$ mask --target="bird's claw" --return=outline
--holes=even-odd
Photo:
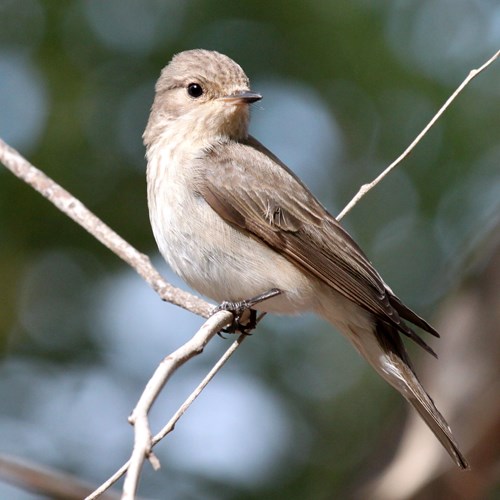
[[[250,299],[238,301],[224,301],[213,309],[212,315],[220,311],[230,311],[233,315],[233,323],[221,331],[225,333],[234,333],[239,332],[246,335],[250,335],[252,330],[257,326],[257,311],[252,307],[257,304],[271,298],[281,294],[281,290],[274,288]],[[218,331],[218,335],[223,338],[222,333]],[[248,315],[244,314],[248,312]]]

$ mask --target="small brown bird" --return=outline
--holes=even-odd
[[[177,54],[163,70],[156,86],[156,93],[144,137],[148,162],[147,174],[149,211],[154,235],[161,253],[175,272],[197,291],[217,301],[241,301],[278,288],[280,294],[257,305],[258,310],[284,314],[313,311],[327,320],[346,336],[378,373],[413,405],[459,467],[466,469],[468,465],[452,435],[448,425],[421,385],[412,367],[400,335],[407,336],[434,356],[433,350],[405,323],[410,322],[435,336],[439,336],[433,327],[402,303],[385,283],[356,243],[287,166],[248,133],[249,105],[261,99],[261,95],[250,90],[249,81],[241,67],[228,57],[214,51],[192,50]]]

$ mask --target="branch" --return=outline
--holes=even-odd
[[[151,449],[169,432],[173,430],[175,424],[194,400],[241,343],[246,336],[242,335],[235,341],[225,354],[216,364],[198,387],[187,399],[166,425],[159,433],[152,437],[147,416],[152,405],[162,389],[174,371],[194,356],[200,354],[215,334],[233,320],[232,312],[220,311],[208,319],[191,339],[164,359],[160,364],[149,381],[129,419],[135,427],[135,443],[131,457],[116,473],[86,498],[86,500],[93,500],[99,496],[129,471],[123,487],[123,498],[132,499],[135,495],[143,462],[147,456],[150,460],[154,468],[158,468],[159,464]]]
[[[500,54],[500,49],[487,61],[479,68],[471,70],[467,77],[455,91],[421,132],[399,157],[392,163],[378,176],[370,183],[362,185],[358,192],[340,213],[337,217],[338,222],[373,188],[383,179],[398,165],[405,159],[449,106],[467,85],[498,58]]]
[[[168,356],[162,361],[149,381],[128,421],[134,426],[135,439],[133,451],[129,463],[128,471],[123,488],[123,499],[130,500],[134,499],[137,489],[140,475],[145,458],[149,459],[155,469],[159,469],[159,462],[152,452],[153,442],[149,423],[148,414],[154,402],[173,372],[191,358],[201,353],[206,345],[214,335],[233,321],[233,314],[226,311],[220,311],[208,319],[191,339],[178,349]],[[197,397],[198,393],[192,400]]]
[[[26,491],[30,491],[38,495],[42,495],[47,498],[58,498],[68,500],[79,500],[85,496],[92,490],[92,486],[68,474],[63,473],[14,457],[7,455],[0,455],[0,477],[11,484],[22,488]],[[117,500],[120,498],[118,494],[113,492],[108,492],[102,498],[102,500]]]
[[[0,161],[15,175],[28,184],[57,207],[61,211],[67,215],[128,264],[158,293],[163,300],[179,306],[205,318],[209,316],[213,306],[199,298],[167,283],[164,279],[152,265],[150,259],[144,254],[139,252],[104,223],[76,198],[45,174],[30,163],[15,150],[0,139]]]
[[[127,476],[123,489],[123,498],[132,499],[137,488],[141,469],[147,456],[155,469],[159,468],[159,464],[156,458],[151,461],[153,447],[169,433],[173,431],[177,422],[184,414],[194,401],[247,337],[249,335],[241,334],[230,346],[195,389],[188,397],[164,427],[152,439],[148,422],[147,415],[152,404],[168,379],[175,369],[192,356],[201,352],[196,350],[197,344],[192,344],[194,338],[165,359],[163,363],[169,362],[168,366],[159,366],[148,383],[130,419],[132,424],[143,426],[139,431],[136,426],[134,450],[131,458],[106,481],[84,500],[92,500],[96,498],[114,484],[127,472]],[[221,317],[220,323],[212,324],[222,313],[220,312],[208,319],[195,336],[199,336],[199,345],[204,347],[208,342],[232,317],[231,313],[224,312],[225,318]],[[266,313],[262,313],[256,322],[258,323]],[[190,357],[181,362],[185,355]]]

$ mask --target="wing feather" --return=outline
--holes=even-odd
[[[195,189],[224,220],[253,235],[379,319],[392,325],[433,354],[432,349],[405,324],[402,317],[432,333],[436,333],[432,327],[408,308],[387,288],[382,279],[359,247],[337,221],[325,209],[295,175],[278,159],[254,139],[250,138],[247,144],[238,143],[220,144],[207,150],[196,166]],[[287,184],[286,192],[275,187]]]

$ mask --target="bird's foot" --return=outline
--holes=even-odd
[[[257,326],[257,311],[253,307],[258,304],[282,293],[280,289],[274,288],[249,299],[240,301],[224,301],[213,310],[212,315],[220,311],[230,311],[233,315],[233,321],[231,325],[223,329],[222,332],[227,333],[234,333],[239,332],[246,335],[250,335],[252,330]],[[217,333],[222,337],[221,332]]]

